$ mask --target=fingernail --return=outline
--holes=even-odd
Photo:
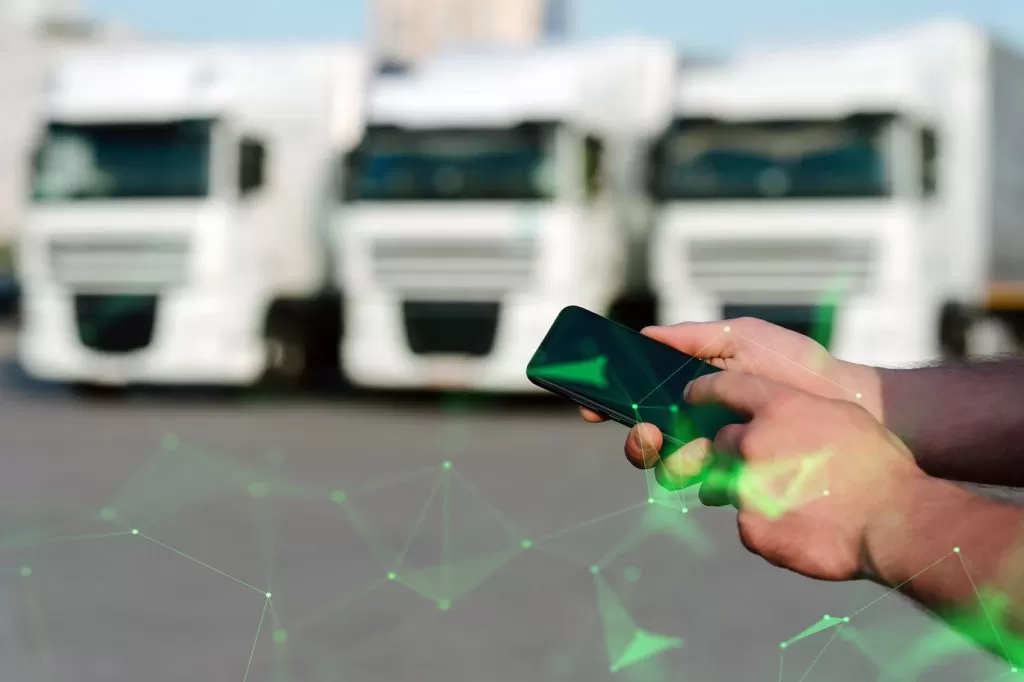
[[[684,387],[683,394],[683,400],[688,402],[690,392],[694,382],[692,380]]]

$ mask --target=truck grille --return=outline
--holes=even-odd
[[[128,353],[146,348],[152,342],[157,310],[157,297],[149,295],[75,295],[74,300],[76,324],[80,341],[86,347],[105,353]]]
[[[56,280],[62,285],[81,290],[95,287],[122,290],[147,291],[158,290],[182,284],[186,279],[189,247],[185,241],[174,239],[89,239],[61,239],[50,243],[50,266]]]
[[[406,301],[403,305],[403,318],[408,346],[414,354],[423,355],[435,354],[479,356],[487,356],[492,350],[496,335],[500,304],[492,302],[434,302]]]
[[[378,240],[373,246],[373,260],[374,274],[380,286],[403,293],[404,298],[436,299],[438,293],[463,299],[492,300],[505,292],[521,290],[530,285],[534,271],[537,246],[530,240],[404,239]]]
[[[851,293],[862,291],[869,286],[875,264],[873,242],[866,240],[803,239],[799,240],[699,239],[687,244],[687,259],[692,279],[696,286],[706,291],[741,295],[783,293],[811,297],[838,290]]]

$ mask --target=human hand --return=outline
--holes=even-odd
[[[698,378],[689,386],[684,399],[691,404],[721,404],[751,417],[749,423],[729,425],[719,431],[713,443],[701,442],[701,450],[733,459],[735,466],[728,471],[718,466],[708,471],[700,491],[701,499],[737,506],[740,538],[745,546],[771,563],[817,579],[840,581],[870,576],[873,559],[868,554],[866,541],[872,528],[887,521],[906,489],[929,479],[918,467],[910,451],[863,408],[852,402],[818,397],[774,381],[736,371],[727,371]]]
[[[643,329],[643,334],[691,356],[704,360],[721,369],[737,370],[770,379],[819,396],[857,401],[881,422],[882,416],[880,383],[877,370],[873,367],[846,362],[833,357],[823,346],[806,336],[759,319],[747,317],[713,322],[686,322],[668,326],[654,326]],[[581,407],[583,417],[592,422],[605,421],[605,416]]]

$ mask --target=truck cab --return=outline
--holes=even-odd
[[[514,392],[535,390],[523,371],[537,343],[560,309],[571,302],[606,314],[630,294],[627,255],[631,231],[620,204],[631,189],[614,171],[641,140],[661,129],[658,88],[670,84],[674,60],[671,48],[660,43],[628,43],[577,45],[440,57],[409,73],[380,77],[372,91],[364,138],[348,161],[335,230],[346,300],[346,332],[341,349],[343,370],[354,383],[369,387]],[[631,188],[642,196],[642,181]]]
[[[367,61],[359,48],[345,46],[311,47],[159,46],[77,52],[58,63],[48,84],[44,124],[33,163],[31,205],[18,242],[24,297],[19,353],[27,372],[39,378],[90,386],[125,386],[132,383],[247,386],[272,373],[291,376],[305,369],[318,333],[336,367],[337,302],[326,227],[336,158],[358,139]]]
[[[672,120],[649,159],[648,189],[659,208],[650,250],[661,323],[755,316],[813,336],[840,358],[880,366],[899,366],[930,361],[957,352],[952,310],[982,301],[990,273],[986,253],[991,235],[991,194],[985,183],[992,157],[992,136],[983,75],[987,56],[975,30],[939,23],[855,41],[751,52],[717,63],[686,69],[680,74]]]

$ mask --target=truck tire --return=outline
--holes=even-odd
[[[269,320],[264,338],[267,354],[267,363],[264,371],[263,384],[276,389],[296,389],[302,384],[308,373],[308,363],[307,342],[304,328],[300,321],[291,316],[278,315]]]
[[[938,334],[941,349],[946,359],[964,359],[967,355],[967,331],[971,324],[971,316],[963,306],[955,303],[944,304],[940,317]]]
[[[982,358],[1013,354],[1019,350],[1020,344],[1013,327],[1005,320],[996,315],[989,314],[977,318],[971,321],[965,333],[965,341],[966,357],[971,358]]]

